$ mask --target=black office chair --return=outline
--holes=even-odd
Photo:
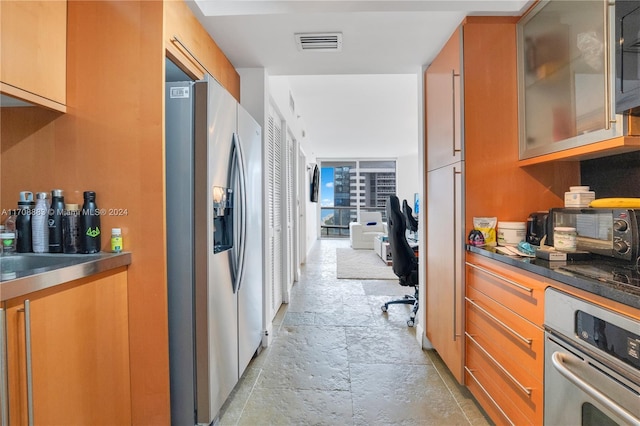
[[[403,201],[402,210],[406,220],[406,226],[408,230],[414,233],[418,231],[418,222],[413,215],[413,212],[406,199]]]
[[[392,264],[393,272],[398,276],[400,286],[414,287],[414,295],[405,295],[404,298],[390,301],[381,306],[382,312],[387,312],[389,304],[410,304],[414,307],[406,324],[411,327],[415,325],[415,318],[418,308],[419,293],[418,292],[419,285],[418,274],[418,260],[414,251],[409,244],[406,238],[406,224],[405,217],[400,208],[399,198],[392,194],[387,201],[386,209],[388,232],[388,239],[391,252]]]

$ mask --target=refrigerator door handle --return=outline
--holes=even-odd
[[[242,281],[244,270],[244,264],[246,248],[246,207],[247,209],[246,173],[244,167],[244,158],[239,136],[234,132],[232,142],[234,153],[233,158],[236,164],[232,165],[237,169],[240,187],[239,189],[240,201],[240,229],[238,255],[238,261],[236,262],[235,281],[233,286],[235,292],[239,291]]]
[[[233,211],[234,216],[233,229],[233,247],[230,258],[231,262],[232,284],[233,293],[235,294],[237,290],[237,274],[239,271],[239,255],[238,248],[240,245],[240,235],[241,231],[239,221],[236,220],[238,213],[235,206],[238,202],[236,195],[240,195],[240,191],[235,191],[234,187],[239,180],[238,171],[238,164],[237,153],[235,147],[235,133],[233,137],[234,142],[232,143],[230,160],[229,187],[234,189],[234,202],[233,200],[234,207]]]

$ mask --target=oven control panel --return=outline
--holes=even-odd
[[[594,315],[585,312],[581,310],[577,310],[575,327],[576,335],[583,341],[636,368],[640,369],[640,335],[636,334],[629,330],[624,329],[610,322],[604,320]]]

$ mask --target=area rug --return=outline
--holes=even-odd
[[[394,274],[391,266],[387,266],[377,254],[372,250],[356,250],[349,248],[336,248],[337,268],[337,278],[342,279],[371,279],[398,280],[397,276]]]

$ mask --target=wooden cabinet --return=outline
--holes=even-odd
[[[461,76],[461,58],[462,28],[458,28],[453,34],[438,55],[426,70],[425,75],[425,100],[427,145],[427,171],[462,160],[461,104],[462,96],[460,84]]]
[[[166,55],[170,59],[187,74],[194,79],[202,79],[207,72],[216,78],[236,99],[240,102],[240,78],[235,68],[202,26],[184,1],[164,1],[165,15],[165,31],[164,29]]]
[[[462,383],[464,378],[462,355],[464,351],[463,317],[464,303],[464,247],[471,216],[498,216],[493,210],[498,207],[504,214],[514,207],[499,205],[494,193],[500,188],[497,181],[504,181],[491,165],[494,158],[513,163],[517,162],[517,108],[515,22],[514,18],[468,17],[453,34],[425,73],[426,170],[427,230],[426,334],[455,377]],[[508,144],[514,148],[513,160],[501,147]],[[500,217],[504,220],[516,220],[515,217]]]
[[[426,332],[429,340],[458,381],[462,382],[463,373],[462,368],[463,330],[462,318],[463,302],[463,268],[464,254],[462,232],[463,227],[461,182],[461,163],[459,162],[428,172],[427,183],[428,202],[427,207],[428,226],[427,239],[428,254],[427,261]]]
[[[5,302],[6,320],[6,361],[8,384],[9,424],[27,424],[30,419],[35,424],[74,424],[78,425],[131,424],[131,397],[130,388],[127,277],[126,267],[33,293]]]
[[[465,328],[466,348],[465,363],[466,385],[497,424],[543,424],[543,396],[544,342],[543,320],[544,312],[544,289],[546,285],[541,277],[475,254],[468,253],[466,271],[466,321]]]
[[[468,341],[465,337],[465,302],[464,243],[473,225],[473,217],[496,217],[502,221],[524,221],[530,212],[562,205],[564,193],[570,185],[580,182],[579,164],[542,164],[523,169],[518,166],[517,63],[516,31],[517,17],[467,17],[425,73],[426,147],[426,240],[426,335],[453,374],[461,382],[473,387],[475,382],[468,383],[470,376],[464,374],[464,355]],[[459,172],[459,182],[453,178],[453,170]],[[453,221],[459,213],[463,219]],[[513,297],[507,291],[502,297]]]
[[[23,0],[3,0],[0,5],[0,92],[15,98],[66,113],[66,80],[67,4],[66,0],[27,1]]]
[[[459,382],[463,379],[462,360],[463,340],[462,329],[463,290],[462,265],[464,257],[462,195],[463,169],[460,112],[462,106],[460,88],[462,27],[456,30],[425,73],[425,90],[427,170],[426,180],[427,208],[427,227],[426,336]]]

